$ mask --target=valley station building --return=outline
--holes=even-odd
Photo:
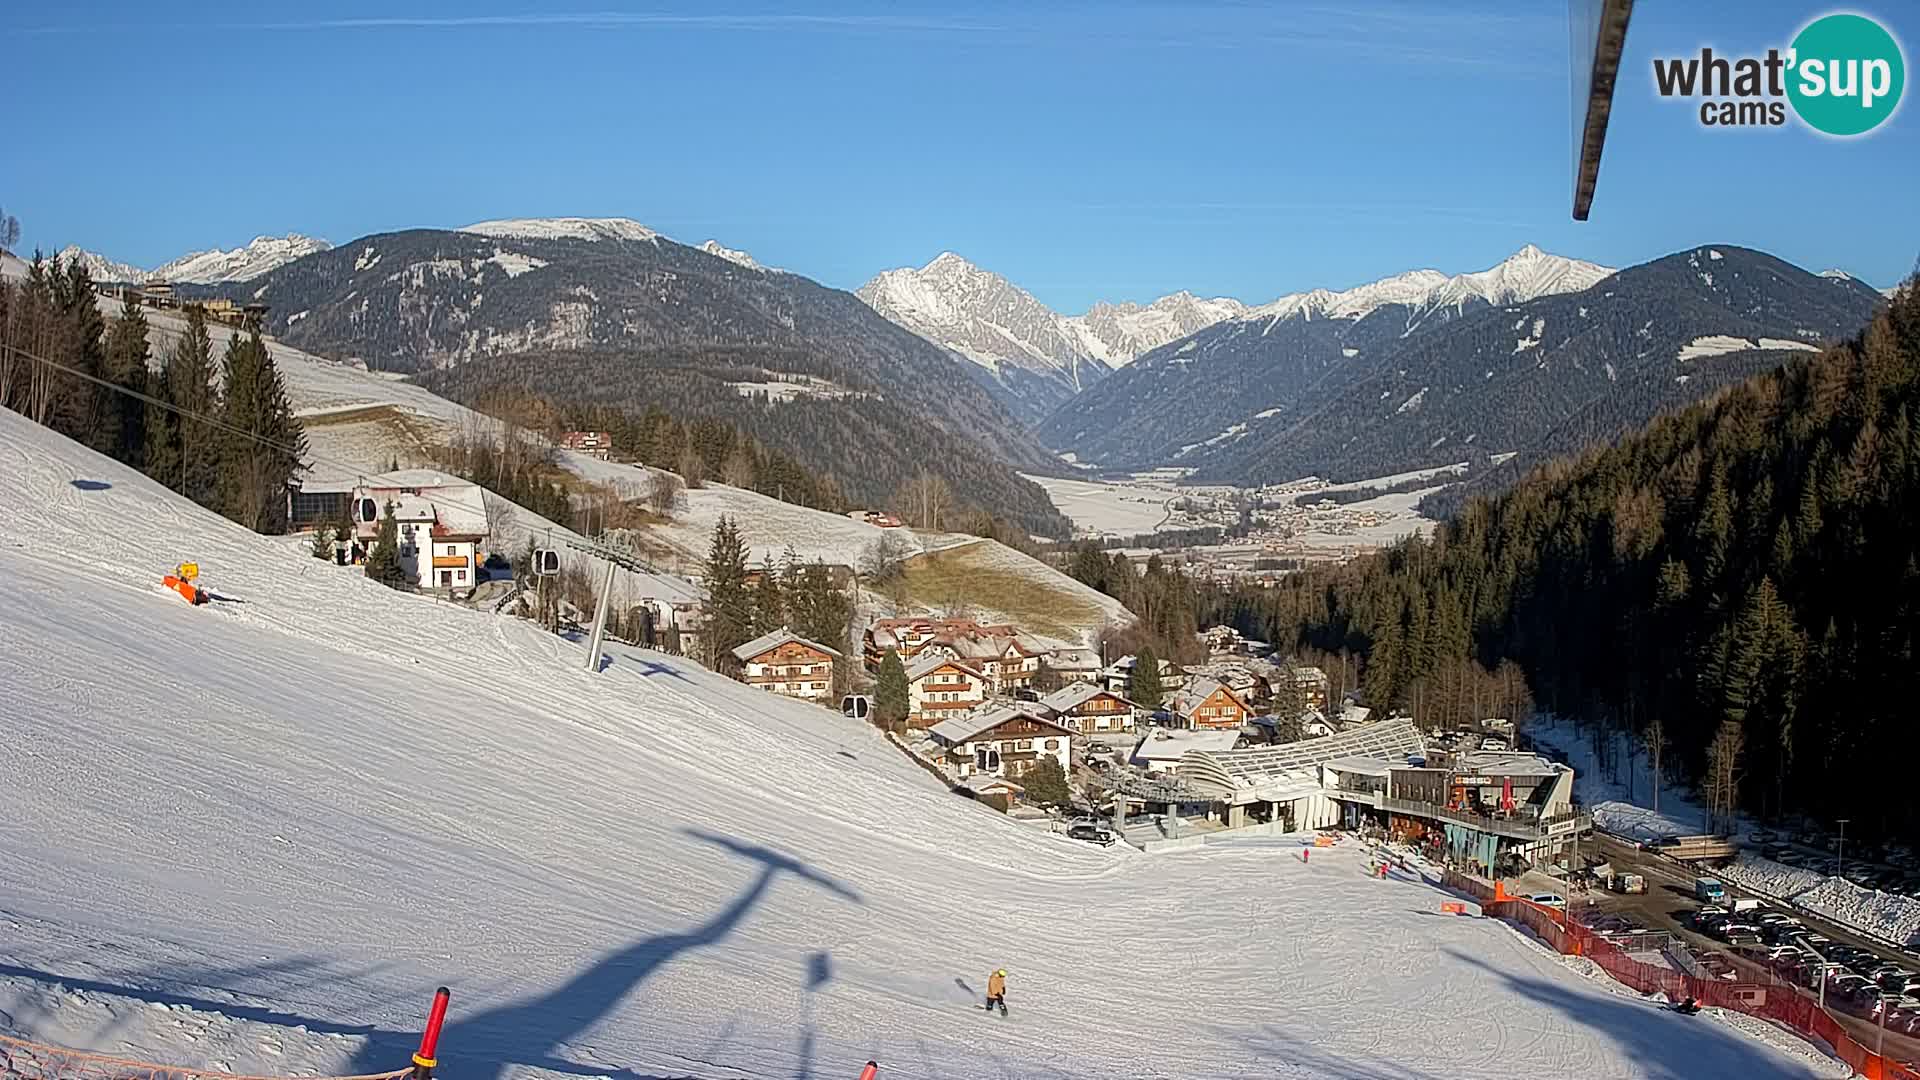
[[[1418,844],[1487,876],[1520,860],[1537,867],[1560,862],[1578,834],[1591,832],[1591,817],[1572,806],[1573,770],[1530,753],[1474,752],[1429,762],[1423,739],[1411,719],[1393,719],[1283,745],[1242,749],[1193,749],[1181,756],[1174,771],[1186,807],[1204,802],[1206,817],[1229,829],[1274,823],[1288,830],[1376,825],[1397,839]]]

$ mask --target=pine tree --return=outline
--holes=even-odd
[[[311,554],[315,559],[326,560],[331,560],[333,556],[333,531],[330,526],[322,525],[315,530],[311,545]]]
[[[409,584],[405,571],[399,560],[398,529],[394,503],[388,502],[374,541],[365,561],[365,572],[366,576],[390,588],[403,589]]]
[[[732,650],[752,639],[751,627],[753,599],[746,583],[747,550],[732,517],[723,515],[716,524],[703,570],[704,584],[708,593],[706,635],[710,666],[715,670],[730,670],[734,664]]]
[[[790,626],[788,607],[784,597],[781,577],[769,554],[764,558],[757,585],[753,589],[751,631],[754,637],[766,634],[783,626]],[[805,631],[795,627],[796,632],[808,637]]]
[[[95,286],[85,265],[77,257],[63,266],[56,260],[50,280],[58,321],[54,358],[75,371],[56,373],[51,425],[69,437],[103,453],[112,454],[118,445],[118,426],[107,422],[105,396],[111,393],[90,380],[104,377],[104,321],[99,311]]]
[[[139,468],[144,468],[147,414],[151,407],[133,395],[147,393],[150,384],[149,361],[149,326],[140,303],[130,298],[123,300],[122,310],[109,327],[105,344],[104,378],[128,392],[108,395],[105,408],[106,424],[113,436],[111,454],[119,460]]]
[[[225,355],[226,376],[219,485],[220,507],[225,515],[255,531],[276,534],[286,530],[288,488],[295,476],[306,448],[303,430],[293,414],[276,366],[256,327],[244,339],[238,334],[231,335]]]
[[[844,652],[849,646],[849,628],[853,615],[853,601],[846,592],[834,586],[831,572],[823,562],[817,560],[805,567],[800,577],[798,588],[787,591],[790,618],[794,620],[801,633],[811,640]],[[836,678],[847,665],[836,665]]]
[[[1135,655],[1135,663],[1129,678],[1127,697],[1142,708],[1150,711],[1160,709],[1165,700],[1158,660],[1151,648],[1144,647]]]
[[[1072,794],[1067,777],[1057,758],[1050,755],[1040,756],[1025,772],[1020,774],[1018,782],[1024,787],[1027,800],[1038,805],[1063,805],[1071,800]]]
[[[161,405],[148,403],[144,409],[141,467],[149,477],[177,491],[181,489],[183,482],[179,416]],[[160,399],[167,399],[169,380],[165,369],[150,379],[150,396]]]
[[[172,428],[172,449],[162,454],[162,463],[172,466],[170,475],[155,474],[156,478],[202,505],[215,504],[220,445],[216,437],[217,430],[209,421],[216,413],[217,398],[211,384],[212,372],[211,347],[203,308],[197,304],[186,307],[187,325],[183,335],[171,350],[166,367],[164,397],[174,409]]]
[[[1701,580],[1711,589],[1717,586],[1725,569],[1731,544],[1731,508],[1721,476],[1717,470],[1711,479],[1708,494],[1695,527],[1694,539],[1701,556]]]
[[[904,666],[897,652],[890,649],[882,659],[877,672],[877,684],[874,704],[877,717],[884,726],[893,727],[904,722],[907,717],[909,708],[909,689]]]
[[[1783,518],[1776,526],[1770,556],[1770,573],[1784,580],[1789,577],[1795,553],[1793,545],[1792,534],[1787,521]]]

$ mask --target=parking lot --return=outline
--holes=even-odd
[[[1600,853],[1616,870],[1643,875],[1648,885],[1645,894],[1624,895],[1596,890],[1570,897],[1575,914],[1583,920],[1612,919],[1616,926],[1667,932],[1697,955],[1734,968],[1742,980],[1786,987],[1812,995],[1819,984],[1816,973],[1828,974],[1826,1006],[1865,1046],[1872,1047],[1882,1037],[1863,973],[1887,964],[1920,973],[1920,961],[1821,919],[1762,900],[1762,909],[1741,914],[1742,922],[1760,931],[1758,942],[1736,949],[1695,923],[1694,915],[1702,906],[1694,897],[1694,879],[1712,874],[1675,863],[1613,837],[1598,836]],[[1886,1053],[1897,1060],[1920,1061],[1920,1008],[1895,1008],[1887,1014]],[[1817,935],[1818,953],[1804,949],[1802,935]],[[1728,899],[1752,898],[1729,885]],[[1774,913],[1773,928],[1760,924],[1762,915]],[[1781,917],[1790,917],[1798,926],[1780,927]],[[1787,949],[1802,950],[1773,957],[1771,952]]]
[[[1746,837],[1747,846],[1765,858],[1788,866],[1830,875],[1844,869],[1843,876],[1856,885],[1883,892],[1903,894],[1920,899],[1920,858],[1903,848],[1869,845],[1856,840],[1848,840],[1843,850],[1838,835],[1807,831],[1795,833],[1760,831]]]

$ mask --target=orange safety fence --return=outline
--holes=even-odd
[[[144,1062],[35,1043],[0,1034],[0,1077],[28,1080],[281,1080],[277,1078],[243,1076],[209,1070]],[[410,1067],[388,1072],[322,1080],[397,1080],[412,1073],[414,1068]]]
[[[1448,872],[1446,887],[1481,899],[1483,914],[1517,923],[1561,954],[1585,956],[1617,981],[1642,994],[1661,993],[1674,1002],[1691,996],[1703,1006],[1719,1007],[1768,1020],[1831,1047],[1834,1055],[1868,1080],[1920,1080],[1920,1070],[1909,1063],[1883,1058],[1864,1044],[1801,987],[1781,980],[1767,983],[1710,978],[1635,959],[1612,940],[1566,917],[1565,912],[1507,895],[1497,884],[1492,889],[1472,878]]]

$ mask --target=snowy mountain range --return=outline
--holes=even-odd
[[[1155,348],[1187,336],[1206,327],[1244,314],[1248,308],[1241,301],[1228,297],[1200,298],[1185,290],[1159,298],[1145,306],[1130,302],[1119,303],[1097,302],[1084,314],[1064,319],[1090,355],[1114,368],[1122,367]]]
[[[978,367],[973,373],[1025,421],[1035,422],[1052,408],[1099,379],[1108,370],[1086,350],[1079,334],[1065,319],[1007,279],[979,267],[951,252],[944,252],[923,267],[885,270],[854,293],[883,317]]]
[[[1312,474],[1337,479],[1388,474],[1499,454],[1511,470],[1633,427],[1662,407],[1684,403],[1799,352],[1853,333],[1869,318],[1879,296],[1854,279],[1810,274],[1759,251],[1720,245],[1686,251],[1618,272],[1526,248],[1487,271],[1451,276],[1419,270],[1346,291],[1295,293],[1155,351],[1058,409],[1039,429],[1047,445],[1108,469],[1179,465],[1206,482],[1257,484]]]
[[[1209,328],[1233,322],[1328,319],[1358,320],[1389,305],[1406,311],[1405,334],[1431,318],[1450,318],[1472,307],[1524,302],[1541,296],[1583,290],[1613,272],[1609,267],[1547,253],[1530,244],[1499,264],[1480,272],[1450,275],[1431,269],[1414,270],[1343,291],[1320,289],[1286,295],[1253,308],[1234,298],[1202,299],[1185,290],[1145,304],[1099,302],[1083,315],[1067,316],[1054,311],[1015,284],[948,251],[922,267],[886,270],[855,292],[883,316],[986,370],[986,381],[1016,413],[1036,424],[1093,385],[1107,370],[1124,368],[1143,355]]]
[[[1320,289],[1287,295],[1249,310],[1240,317],[1244,321],[1316,318],[1358,320],[1385,306],[1405,307],[1411,314],[1407,329],[1410,333],[1427,314],[1441,310],[1457,314],[1474,304],[1501,305],[1526,302],[1542,296],[1581,291],[1615,272],[1610,268],[1545,252],[1530,243],[1489,270],[1450,276],[1433,269],[1414,270],[1339,292]]]
[[[465,226],[457,231],[499,238],[542,240],[571,239],[592,241],[611,240],[657,242],[662,234],[639,222],[624,218],[593,218],[557,217],[489,220]]]
[[[192,284],[211,284],[250,280],[304,256],[331,249],[326,240],[294,234],[281,237],[259,236],[244,246],[229,250],[209,250],[190,253],[150,270],[113,260],[100,254],[69,245],[58,254],[65,259],[77,258],[85,264],[96,281],[135,282],[153,280]]]

